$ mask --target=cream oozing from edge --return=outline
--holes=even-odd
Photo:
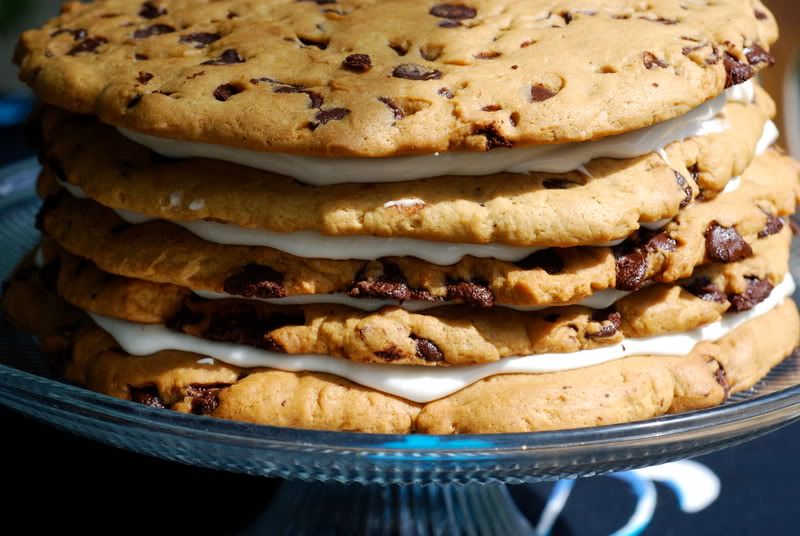
[[[681,116],[638,130],[593,141],[505,149],[499,148],[486,153],[466,152],[447,152],[428,155],[375,158],[331,158],[300,156],[283,153],[272,153],[204,143],[169,139],[118,128],[124,136],[167,157],[180,158],[198,157],[227,161],[292,177],[303,183],[315,185],[327,185],[352,182],[365,183],[395,182],[450,175],[467,175],[480,176],[505,172],[516,173],[543,172],[562,173],[575,170],[596,158],[632,158],[658,151],[670,144],[690,137],[723,131],[727,126],[718,116],[727,101],[753,103],[755,92],[752,80],[728,89],[724,93]]]
[[[749,320],[762,316],[783,302],[795,290],[795,283],[789,273],[766,299],[748,311],[726,314],[716,322],[682,333],[631,339],[606,347],[561,354],[554,353],[504,358],[492,363],[465,366],[431,367],[361,363],[338,357],[308,354],[293,355],[273,352],[237,344],[215,342],[169,330],[161,325],[146,325],[90,314],[96,323],[110,334],[127,353],[137,356],[145,356],[166,350],[178,350],[207,356],[232,365],[245,368],[264,367],[295,372],[303,371],[327,373],[342,377],[361,385],[416,402],[429,402],[446,396],[482,379],[499,374],[514,373],[544,373],[583,368],[634,355],[687,355],[698,342],[718,340]]]
[[[452,301],[439,303],[410,300],[404,301],[356,298],[341,293],[292,295],[282,298],[245,298],[230,294],[210,291],[194,290],[193,292],[199,296],[208,299],[249,299],[277,305],[300,305],[331,304],[348,306],[365,311],[372,312],[386,306],[396,306],[408,311],[415,312],[431,309],[437,307],[455,305]],[[496,306],[522,311],[537,311],[552,307],[571,305],[577,305],[595,309],[604,309],[610,306],[631,292],[614,289],[604,289],[593,294],[576,303],[534,306],[525,306],[506,304],[496,304]]]

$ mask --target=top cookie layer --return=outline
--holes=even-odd
[[[764,50],[778,37],[775,21],[759,0],[720,0],[713,3],[671,0],[635,1],[474,0],[448,4],[417,0],[234,1],[182,0],[143,2],[107,0],[88,4],[68,3],[61,16],[23,35],[16,57],[22,77],[45,102],[79,113],[95,114],[115,125],[163,137],[228,145],[258,150],[327,156],[380,156],[585,141],[641,128],[682,114],[720,93],[724,87],[743,82],[772,60]]]

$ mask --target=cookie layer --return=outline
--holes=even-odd
[[[180,0],[138,3],[121,0],[67,3],[61,16],[22,36],[15,58],[21,66],[21,76],[45,102],[82,114],[96,114],[109,123],[162,137],[198,141],[270,151],[327,156],[381,156],[581,141],[634,130],[684,113],[720,93],[724,87],[743,82],[771,61],[765,50],[778,37],[775,21],[759,0],[722,0],[709,4],[674,0],[566,3],[549,0],[478,0],[465,4],[435,4],[419,0],[347,0],[334,4],[277,0],[255,3]]]
[[[326,374],[283,372],[265,369],[245,370],[206,360],[202,356],[178,352],[164,352],[145,358],[133,357],[121,352],[112,338],[97,327],[83,327],[74,338],[74,350],[66,361],[66,378],[102,393],[159,407],[263,424],[303,428],[392,433],[477,433],[537,431],[612,424],[645,419],[676,412],[708,408],[723,402],[729,393],[747,389],[794,349],[800,337],[800,323],[794,303],[789,300],[771,312],[745,324],[716,343],[701,343],[686,357],[646,356],[628,358],[585,369],[540,375],[524,374],[506,375],[489,378],[446,398],[424,405],[407,402]],[[42,295],[32,294],[17,305],[31,308],[43,303]]]
[[[207,218],[248,228],[282,232],[313,231],[331,236],[366,235],[470,243],[501,243],[520,246],[567,246],[604,243],[626,237],[644,223],[670,219],[697,196],[710,200],[725,187],[731,177],[741,175],[752,159],[765,122],[774,112],[774,102],[759,88],[756,104],[728,103],[724,113],[726,131],[675,143],[665,149],[669,165],[657,153],[630,160],[598,159],[586,166],[586,173],[550,174],[504,174],[480,177],[446,177],[393,184],[347,184],[324,187],[305,186],[292,179],[216,161],[194,159],[179,161],[166,160],[123,138],[107,125],[48,109],[43,122],[44,158],[50,171],[61,180],[77,186],[100,204],[163,219],[185,222]]]
[[[386,258],[376,262],[303,259],[265,248],[222,246],[200,240],[186,230],[163,221],[130,226],[109,209],[87,200],[77,200],[63,193],[45,205],[40,222],[44,231],[73,254],[90,259],[106,272],[194,289],[270,299],[309,294],[347,293],[357,298],[375,298],[389,300],[454,301],[479,306],[498,304],[532,306],[573,303],[604,289],[637,290],[650,280],[668,282],[688,277],[696,266],[711,261],[742,259],[775,217],[794,213],[799,178],[793,161],[771,151],[755,160],[744,174],[739,189],[706,202],[697,202],[683,210],[661,233],[642,233],[616,248],[570,248],[545,250],[517,263],[467,257],[453,266],[439,266],[407,257]],[[42,194],[57,191],[52,182],[41,183]]]

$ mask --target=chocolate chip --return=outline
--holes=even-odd
[[[253,311],[221,311],[213,314],[206,329],[200,334],[204,338],[219,342],[225,342],[250,346],[271,351],[284,352],[284,348],[269,335],[270,331],[289,325],[305,325],[305,318],[301,312],[286,312],[276,313],[266,318],[259,318]]]
[[[138,387],[129,386],[130,399],[134,402],[156,408],[165,409],[166,407],[164,402],[160,396],[157,387],[153,385]]]
[[[533,84],[531,88],[530,95],[530,102],[542,102],[547,100],[555,96],[558,92],[551,89],[541,84]]]
[[[599,330],[588,335],[591,338],[604,338],[612,336],[617,333],[621,326],[621,314],[613,309],[607,309],[605,310],[595,312],[592,316],[592,321],[601,323],[601,326]]]
[[[341,120],[350,114],[350,110],[345,108],[333,108],[326,110],[319,110],[315,116],[316,122],[309,123],[309,127],[312,131],[320,126],[326,124],[330,121]]]
[[[392,72],[392,76],[398,78],[412,80],[419,80],[424,81],[429,80],[440,79],[443,74],[441,71],[433,69],[429,69],[423,66],[415,64],[402,64],[395,67]]]
[[[219,406],[219,392],[223,389],[228,387],[232,384],[222,383],[216,383],[214,384],[191,384],[186,389],[186,395],[192,398],[191,405],[191,410],[193,414],[200,415],[209,415]]]
[[[712,262],[727,263],[735,262],[744,258],[750,257],[753,253],[751,246],[744,240],[734,227],[724,227],[713,221],[707,228],[705,233],[706,245],[706,255]]]
[[[165,24],[155,24],[143,29],[136,30],[133,34],[133,37],[138,39],[151,37],[175,32],[175,28],[169,25]]]
[[[224,281],[223,288],[226,293],[246,297],[273,298],[282,298],[286,296],[286,292],[283,286],[283,276],[271,267],[255,264],[249,264],[230,276]]]
[[[444,354],[438,346],[429,339],[422,338],[412,334],[411,337],[415,342],[416,346],[416,357],[417,357],[427,362],[439,362],[444,361]]]
[[[648,70],[652,70],[656,68],[667,68],[668,66],[666,63],[651,52],[645,51],[642,56],[644,65]]]
[[[402,358],[402,354],[400,353],[398,348],[394,345],[391,345],[386,348],[382,350],[373,352],[374,355],[384,360],[389,362],[398,360]]]
[[[725,52],[723,59],[723,64],[727,74],[725,87],[728,88],[742,83],[748,80],[754,76],[755,72],[750,65],[740,61],[734,56],[727,52]]]
[[[228,100],[232,96],[238,94],[242,92],[242,88],[236,86],[231,84],[225,84],[216,88],[213,93],[214,97],[219,101],[224,102]]]
[[[402,109],[393,102],[390,98],[384,97],[379,97],[378,100],[384,104],[392,111],[394,119],[398,120],[403,119],[405,115]]]
[[[184,305],[174,316],[165,322],[166,327],[174,331],[184,331],[185,326],[192,326],[199,323],[204,319],[204,315],[201,313],[193,311]]]
[[[679,203],[679,208],[684,208],[690,204],[693,198],[694,194],[692,187],[689,184],[685,177],[677,171],[673,170],[676,182],[684,193],[685,195],[684,199]]]
[[[475,59],[494,59],[502,55],[500,52],[492,51],[485,51],[474,55]]]
[[[220,39],[221,35],[217,33],[201,32],[195,32],[180,37],[179,42],[187,44],[194,44],[196,48],[200,49]]]
[[[226,65],[242,63],[246,61],[235,49],[227,49],[216,59],[206,61],[201,65],[211,65],[215,66],[222,65]]]
[[[746,277],[747,287],[744,293],[738,294],[732,294],[727,297],[731,304],[730,310],[736,312],[746,311],[751,309],[756,305],[766,299],[771,293],[774,287],[768,280],[762,280],[752,277]]]
[[[358,274],[350,288],[346,290],[347,295],[354,298],[369,299],[378,299],[404,301],[412,298],[412,294],[405,277],[397,265],[390,263],[383,263],[382,268],[382,273],[376,277],[366,275],[363,270]]]
[[[765,62],[769,67],[775,64],[775,57],[760,46],[755,44],[745,49],[745,55],[748,61],[752,65],[757,65]]]
[[[672,252],[677,248],[677,242],[665,232],[660,232],[640,230],[635,238],[631,238],[614,248],[614,253],[616,260],[616,286],[617,290],[633,291],[640,290],[646,281],[648,266],[648,257],[656,251]]]
[[[560,13],[560,16],[564,19],[565,25],[569,25],[573,19],[573,15],[569,12],[565,11]]]
[[[727,298],[720,288],[713,284],[708,277],[699,277],[684,286],[687,291],[705,301],[721,303],[725,303]]]
[[[486,139],[486,150],[489,150],[497,148],[512,148],[513,143],[498,133],[494,124],[475,128],[474,127],[473,134],[484,136]]]
[[[152,2],[148,1],[143,3],[141,8],[138,14],[140,17],[148,19],[153,19],[167,14],[167,8],[160,8]]]
[[[138,53],[136,53],[135,55],[134,53],[134,58],[138,61],[144,61],[149,59],[150,58],[146,55]]]
[[[494,305],[494,295],[490,288],[485,284],[472,281],[456,281],[452,282],[448,282],[446,286],[446,296],[447,300],[460,300],[469,306],[480,307],[490,307]]]
[[[475,9],[462,4],[436,4],[429,10],[429,14],[435,17],[453,20],[462,20],[475,18],[477,13]]]
[[[727,399],[730,394],[731,387],[729,382],[724,368],[723,368],[721,363],[717,360],[718,367],[715,373],[715,381],[723,388],[724,394],[724,398]]]
[[[393,50],[400,56],[405,56],[408,52],[409,43],[408,42],[404,43],[390,43],[389,46]]]
[[[138,75],[136,80],[141,84],[146,84],[155,77],[152,73],[142,72],[140,71]]]
[[[541,269],[550,275],[555,275],[563,272],[565,265],[563,261],[554,248],[549,248],[534,253],[513,264],[525,270]]]
[[[448,88],[444,87],[443,87],[438,90],[438,94],[443,96],[448,99],[453,99],[454,95]]]
[[[102,45],[108,43],[107,39],[100,37],[88,37],[68,51],[66,55],[73,56],[84,53],[96,53],[96,49]]]
[[[777,216],[772,214],[767,214],[767,221],[764,229],[758,233],[758,238],[765,238],[771,235],[776,234],[782,230],[784,226],[784,222],[783,218]]]
[[[755,8],[754,13],[754,14],[757,20],[764,20],[768,19],[768,15],[764,12],[760,10],[756,9]]]
[[[308,89],[302,86],[289,84],[284,84],[277,87],[273,90],[276,93],[302,93],[307,95],[310,100],[310,108],[315,109],[320,108],[324,101],[323,97],[318,93]],[[268,79],[260,79],[264,81],[271,81]]]
[[[354,72],[362,73],[371,69],[372,65],[370,56],[366,54],[351,54],[345,58],[342,64],[344,68]]]
[[[493,105],[487,105],[482,107],[481,109],[482,111],[493,112],[497,111],[502,110],[502,106],[495,104],[491,104]]]
[[[87,30],[81,28],[73,30],[69,29],[64,29],[62,28],[50,34],[50,37],[56,37],[63,34],[70,34],[73,38],[74,41],[79,41],[85,38],[88,34]]]

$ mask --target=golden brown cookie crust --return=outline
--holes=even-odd
[[[90,259],[104,271],[124,276],[195,289],[243,295],[231,282],[254,265],[268,268],[259,297],[273,298],[291,295],[343,292],[363,297],[378,297],[375,282],[392,283],[381,287],[390,295],[402,295],[402,299],[463,302],[473,305],[546,305],[574,303],[598,291],[615,287],[633,291],[649,281],[671,282],[690,276],[697,266],[716,260],[706,254],[710,224],[735,231],[723,236],[745,243],[740,250],[752,247],[773,218],[794,213],[798,187],[797,165],[787,157],[771,151],[757,158],[743,175],[740,189],[687,207],[660,234],[645,233],[616,248],[570,248],[546,250],[516,264],[490,259],[467,257],[453,266],[439,266],[408,257],[392,257],[374,261],[338,261],[300,258],[267,248],[219,245],[205,242],[178,226],[161,221],[129,226],[112,211],[88,200],[78,200],[64,194],[46,205],[41,220],[45,232],[73,254]],[[52,180],[42,182],[41,193],[54,192]]]
[[[777,23],[759,0],[719,0],[712,3],[683,2],[678,0],[575,2],[548,0],[478,0],[452,5],[419,0],[343,0],[334,4],[280,0],[258,2],[175,0],[142,3],[125,0],[99,0],[89,4],[67,2],[60,17],[22,35],[15,58],[21,67],[21,76],[44,102],[78,113],[95,114],[112,124],[159,136],[270,151],[326,156],[386,156],[590,140],[637,129],[683,114],[720,93],[726,85],[740,83],[771,62],[765,51],[777,37]],[[369,70],[364,60],[352,56],[369,55]]]
[[[715,343],[700,343],[687,357],[652,356],[631,357],[588,368],[540,375],[522,374],[496,376],[477,383],[443,399],[423,405],[405,401],[329,375],[312,373],[289,373],[266,369],[239,369],[221,363],[205,364],[197,362],[204,356],[168,350],[148,357],[134,357],[121,352],[113,339],[97,326],[83,327],[73,338],[73,352],[66,365],[66,379],[109,395],[171,409],[262,424],[318,429],[392,433],[475,433],[540,431],[630,422],[677,412],[713,407],[724,401],[728,393],[748,389],[771,368],[792,352],[800,339],[800,321],[795,304],[789,300],[772,311],[743,325]],[[26,306],[43,304],[42,296],[31,294]]]
[[[751,163],[765,121],[774,114],[774,102],[759,88],[756,104],[729,103],[724,110],[725,131],[674,143],[665,148],[669,165],[657,153],[627,160],[598,159],[585,166],[590,176],[577,172],[562,174],[504,174],[476,177],[443,177],[409,182],[374,184],[346,184],[319,187],[304,185],[289,178],[218,161],[196,159],[169,161],[123,137],[107,125],[48,109],[43,120],[44,160],[52,174],[82,189],[101,204],[174,221],[205,219],[278,232],[314,231],[333,236],[366,235],[471,243],[497,242],[520,246],[568,246],[604,243],[626,237],[644,223],[670,219],[698,195],[709,200],[725,187],[731,177],[741,175]],[[401,206],[391,202],[411,197],[424,201],[420,204]]]

